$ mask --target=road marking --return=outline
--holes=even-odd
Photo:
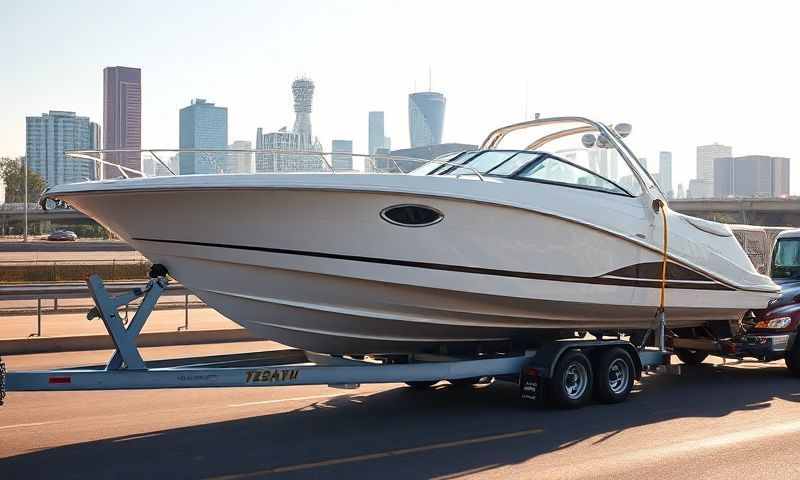
[[[335,393],[331,394],[323,394],[311,396],[297,397],[250,402],[235,404],[231,404],[227,407],[239,407],[257,405],[273,404],[278,403],[297,401],[311,400],[316,399],[338,397],[346,397],[351,396],[348,394]]]
[[[18,424],[12,425],[0,426],[0,430],[7,429],[17,428],[30,427],[45,425],[49,424],[58,423],[58,421],[49,421],[45,422],[40,422],[32,423]]]
[[[665,462],[672,458],[683,456],[683,458],[698,457],[709,451],[721,450],[728,447],[745,444],[753,445],[759,440],[763,441],[773,437],[791,434],[796,434],[800,432],[800,421],[791,421],[786,423],[774,424],[760,424],[751,429],[688,440],[680,441],[676,443],[646,448],[637,449],[623,453],[603,455],[602,460],[591,458],[580,460],[574,459],[567,464],[563,464],[549,469],[537,469],[537,474],[543,478],[554,476],[561,478],[579,477],[585,474],[587,468],[591,468],[594,476],[606,475],[613,478],[615,473],[622,470],[630,471],[638,465],[653,465],[654,460],[660,462]]]
[[[345,464],[405,455],[476,444],[486,443],[501,440],[523,437],[542,433],[543,429],[531,429],[522,431],[486,436],[414,447],[354,456],[338,458],[315,462],[285,466],[251,472],[215,477],[211,480],[238,480],[280,473],[284,473],[311,469],[320,467]]]

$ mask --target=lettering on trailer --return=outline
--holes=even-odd
[[[264,382],[273,383],[292,381],[297,379],[299,375],[299,369],[267,369],[263,370],[252,370],[246,372],[246,383]]]

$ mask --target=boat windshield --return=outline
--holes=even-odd
[[[474,152],[462,152],[438,158],[439,161],[448,161],[446,165],[429,162],[410,173],[417,175],[443,175],[454,176],[473,175],[477,172],[482,175],[503,177],[582,188],[610,193],[638,196],[644,191],[636,174],[650,181],[649,176],[637,161],[635,173],[605,135],[584,122],[568,121],[559,123],[542,125],[529,129],[523,138],[516,130],[500,138],[499,142],[512,144],[516,149],[498,149],[496,144],[488,145],[490,149]]]
[[[800,279],[800,238],[784,238],[777,241],[773,255],[771,270],[771,276],[776,279],[785,278]]]

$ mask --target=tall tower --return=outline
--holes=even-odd
[[[63,151],[93,149],[97,148],[96,137],[99,126],[87,117],[76,116],[75,112],[51,111],[48,114],[26,117],[26,154],[29,167],[40,174],[49,186],[95,179],[96,168],[93,161],[73,158],[66,159]]]
[[[384,126],[384,112],[380,111],[369,111],[368,136],[368,154],[373,155],[377,150],[377,149],[385,147]]]
[[[672,180],[672,153],[667,151],[661,151],[659,154],[659,176],[661,180],[660,187],[664,194],[671,200],[674,196]]]
[[[141,150],[141,127],[142,99],[141,70],[136,68],[116,66],[103,68],[104,77],[103,90],[104,102],[103,137],[103,148],[112,150],[118,149]],[[141,170],[141,158],[139,154],[134,152],[108,154],[104,160],[136,170]],[[112,166],[104,165],[104,174],[106,178],[113,178],[121,176],[120,170]]]
[[[228,113],[227,108],[218,106],[203,99],[198,98],[191,101],[190,105],[181,109],[179,113],[179,148],[184,149],[202,149],[225,150],[228,145]],[[224,170],[225,154],[191,153],[181,153],[179,157],[180,165],[180,174],[211,174],[220,172]]]
[[[411,147],[427,146],[441,143],[444,120],[445,108],[446,101],[443,94],[429,91],[413,93],[409,95],[409,127]]]
[[[301,142],[305,142],[309,147],[312,143],[312,130],[310,116],[314,90],[314,82],[307,78],[299,78],[292,83],[292,91],[294,98],[294,109],[296,116],[293,132],[301,137]]]

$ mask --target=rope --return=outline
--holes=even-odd
[[[663,225],[663,254],[661,278],[660,299],[658,312],[664,312],[665,308],[665,296],[667,281],[668,253],[668,225],[666,211],[667,207],[663,201],[659,199],[654,201],[658,206],[662,215]]]

